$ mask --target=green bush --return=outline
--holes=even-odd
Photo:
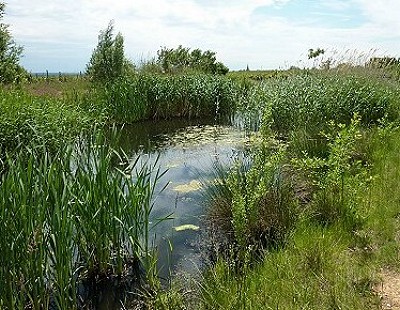
[[[327,147],[327,157],[310,156],[304,153],[302,157],[292,159],[292,163],[306,173],[308,181],[309,179],[313,186],[313,197],[309,205],[309,215],[323,225],[328,225],[339,222],[344,224],[351,231],[357,230],[363,222],[363,218],[358,210],[359,199],[358,198],[358,192],[361,187],[367,183],[368,175],[368,170],[364,163],[357,157],[357,143],[362,137],[359,127],[360,119],[356,114],[348,127],[343,124],[338,125],[333,134],[326,135]]]
[[[19,60],[21,56],[23,49],[15,43],[9,30],[8,29],[8,25],[0,22],[0,83],[18,82],[21,78],[26,72],[19,64]],[[4,15],[5,3],[0,2],[0,21],[2,20]]]
[[[172,73],[176,73],[180,74],[185,73],[196,72],[208,74],[225,74],[230,70],[222,63],[216,61],[216,53],[209,50],[203,52],[202,50],[198,49],[190,50],[189,48],[185,48],[180,45],[176,48],[168,48],[164,47],[157,51],[157,58],[141,66],[143,71],[148,70],[171,74]]]
[[[221,169],[216,170],[216,181],[208,188],[209,204],[209,214],[216,227],[223,230],[223,233],[230,236],[230,242],[240,250],[246,250],[251,248],[257,251],[263,249],[280,247],[284,244],[288,235],[295,224],[298,213],[298,201],[296,197],[289,167],[285,165],[285,152],[281,150],[274,154],[271,150],[261,149],[250,159],[238,160],[227,173],[221,173]]]

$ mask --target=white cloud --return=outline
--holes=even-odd
[[[400,32],[400,21],[399,17],[400,7],[400,2],[397,0],[356,0],[355,2],[359,5],[364,14],[371,22],[376,29],[374,30],[380,30],[379,33],[386,36],[399,36]]]
[[[367,22],[360,26],[353,28],[330,27],[304,24],[282,17],[253,15],[257,9],[275,5],[284,6],[295,0],[233,0],[229,1],[215,0],[78,0],[74,1],[48,0],[9,0],[6,10],[9,14],[5,20],[10,23],[15,38],[19,43],[25,45],[25,57],[22,63],[34,70],[40,70],[29,63],[41,63],[46,67],[46,58],[51,57],[56,65],[62,68],[52,70],[82,70],[96,44],[99,31],[107,26],[109,20],[114,19],[116,31],[121,31],[125,38],[126,53],[135,60],[154,54],[162,46],[175,47],[179,44],[190,47],[215,50],[219,58],[233,68],[244,68],[247,63],[253,68],[267,68],[294,64],[300,58],[304,59],[308,49],[318,47],[342,49],[346,48],[363,50],[377,47],[393,54],[399,53],[397,40],[391,40],[400,34],[400,22],[396,15],[400,8],[400,4],[395,0],[324,0],[319,3],[327,10],[344,11],[355,5],[362,11]]]
[[[352,5],[352,1],[344,0],[322,0],[321,2],[325,7],[338,11],[340,11],[348,9]]]

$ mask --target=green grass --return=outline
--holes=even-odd
[[[390,127],[372,131],[369,141],[373,150],[373,167],[371,171],[371,178],[368,184],[357,182],[351,184],[357,192],[357,199],[350,196],[349,200],[363,216],[364,220],[361,226],[356,230],[349,230],[345,218],[340,218],[335,224],[321,225],[308,216],[304,217],[298,223],[286,246],[282,249],[266,252],[262,262],[243,268],[238,273],[229,261],[219,260],[205,275],[201,283],[202,293],[199,299],[199,309],[379,309],[379,299],[372,290],[374,285],[378,280],[378,272],[382,267],[399,269],[399,254],[398,233],[400,226],[398,219],[400,196],[398,189],[400,174],[399,154],[400,144],[397,138],[400,129]]]
[[[399,238],[400,224],[399,220],[400,192],[397,187],[400,181],[400,143],[398,136],[400,129],[395,127],[390,126],[387,128],[376,132],[373,141],[373,149],[374,171],[371,188],[371,191],[365,195],[366,204],[364,204],[367,215],[367,223],[364,232],[365,237],[371,242],[374,257],[379,265],[383,265],[400,271],[400,249]]]
[[[204,309],[373,309],[377,302],[370,292],[371,279],[370,270],[361,266],[358,258],[347,254],[348,236],[339,227],[323,228],[304,222],[295,232],[291,241],[284,250],[269,252],[261,263],[254,267],[245,269],[239,274],[235,273],[226,261],[219,261],[206,275],[202,284],[203,291],[199,308]]]
[[[149,223],[155,184],[162,175],[155,164],[132,161],[124,154],[115,152],[102,137],[86,137],[92,122],[133,122],[145,119],[193,118],[206,116],[231,115],[238,108],[250,115],[257,127],[262,121],[263,147],[253,146],[249,159],[234,166],[228,172],[216,171],[217,182],[210,190],[210,214],[219,228],[228,235],[227,251],[207,270],[198,286],[198,293],[186,306],[198,309],[377,309],[379,301],[372,291],[380,267],[399,268],[399,220],[400,144],[398,140],[399,94],[398,81],[363,69],[343,72],[310,70],[285,75],[268,73],[268,78],[254,78],[242,74],[232,79],[203,75],[136,75],[96,89],[79,88],[75,91],[62,90],[48,96],[34,90],[4,89],[0,89],[0,144],[1,148],[0,219],[7,234],[0,234],[0,245],[2,249],[0,279],[0,309],[48,308],[52,298],[61,310],[77,308],[76,292],[78,283],[84,278],[99,279],[121,275],[132,266],[144,266],[153,282],[154,257],[150,247]],[[164,309],[185,308],[185,296],[176,290],[157,292],[150,296],[149,307]],[[74,144],[78,135],[82,140]]]

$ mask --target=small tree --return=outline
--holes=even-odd
[[[22,53],[23,48],[15,43],[9,30],[8,29],[9,25],[0,22],[0,83],[8,83],[18,81],[20,77],[25,71],[19,64],[20,57]],[[4,18],[5,3],[0,2],[0,20]]]
[[[166,73],[176,73],[188,71],[198,71],[213,74],[225,74],[230,70],[222,63],[216,61],[216,53],[209,50],[204,52],[199,49],[190,50],[189,48],[185,48],[180,45],[176,49],[163,47],[157,53],[157,58],[156,63],[160,66],[162,71]]]
[[[324,54],[325,52],[325,50],[320,48],[315,49],[317,50],[311,49],[309,49],[308,54],[308,59],[318,58],[317,57]]]
[[[100,32],[98,39],[98,44],[92,55],[90,60],[87,66],[86,73],[93,81],[103,83],[114,80],[127,74],[131,70],[133,70],[133,64],[124,56],[124,39],[120,32],[114,38],[113,33],[114,29],[112,20],[106,29]]]

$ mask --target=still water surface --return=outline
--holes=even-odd
[[[157,223],[157,219],[169,216],[171,219],[160,222],[151,232],[158,255],[158,274],[162,283],[166,284],[176,276],[197,275],[202,268],[202,258],[199,246],[199,240],[204,238],[203,226],[206,209],[203,184],[214,179],[213,169],[215,165],[230,165],[236,157],[241,156],[250,142],[249,131],[244,129],[244,117],[237,117],[232,120],[219,121],[213,120],[198,120],[188,121],[176,120],[138,123],[120,128],[120,136],[117,147],[121,149],[135,161],[139,155],[141,161],[153,163],[157,160],[157,165],[165,174],[156,186],[153,212],[151,216],[152,224]],[[100,310],[121,309],[136,309],[135,289],[129,281],[126,286],[107,281],[84,287],[83,293],[90,302],[91,308]]]
[[[167,121],[147,122],[126,126],[122,130],[120,146],[126,153],[134,157],[141,153],[141,159],[153,161],[157,158],[161,171],[167,170],[157,186],[159,191],[167,184],[166,188],[156,196],[152,217],[154,222],[158,219],[170,215],[172,219],[164,221],[157,225],[152,232],[156,237],[155,244],[159,253],[159,274],[162,279],[167,279],[177,271],[192,273],[196,272],[201,266],[198,244],[202,226],[202,219],[206,208],[202,191],[204,181],[213,179],[213,166],[217,164],[227,165],[241,153],[248,141],[248,136],[240,126],[235,126],[231,120],[223,121],[207,120],[179,121]]]

